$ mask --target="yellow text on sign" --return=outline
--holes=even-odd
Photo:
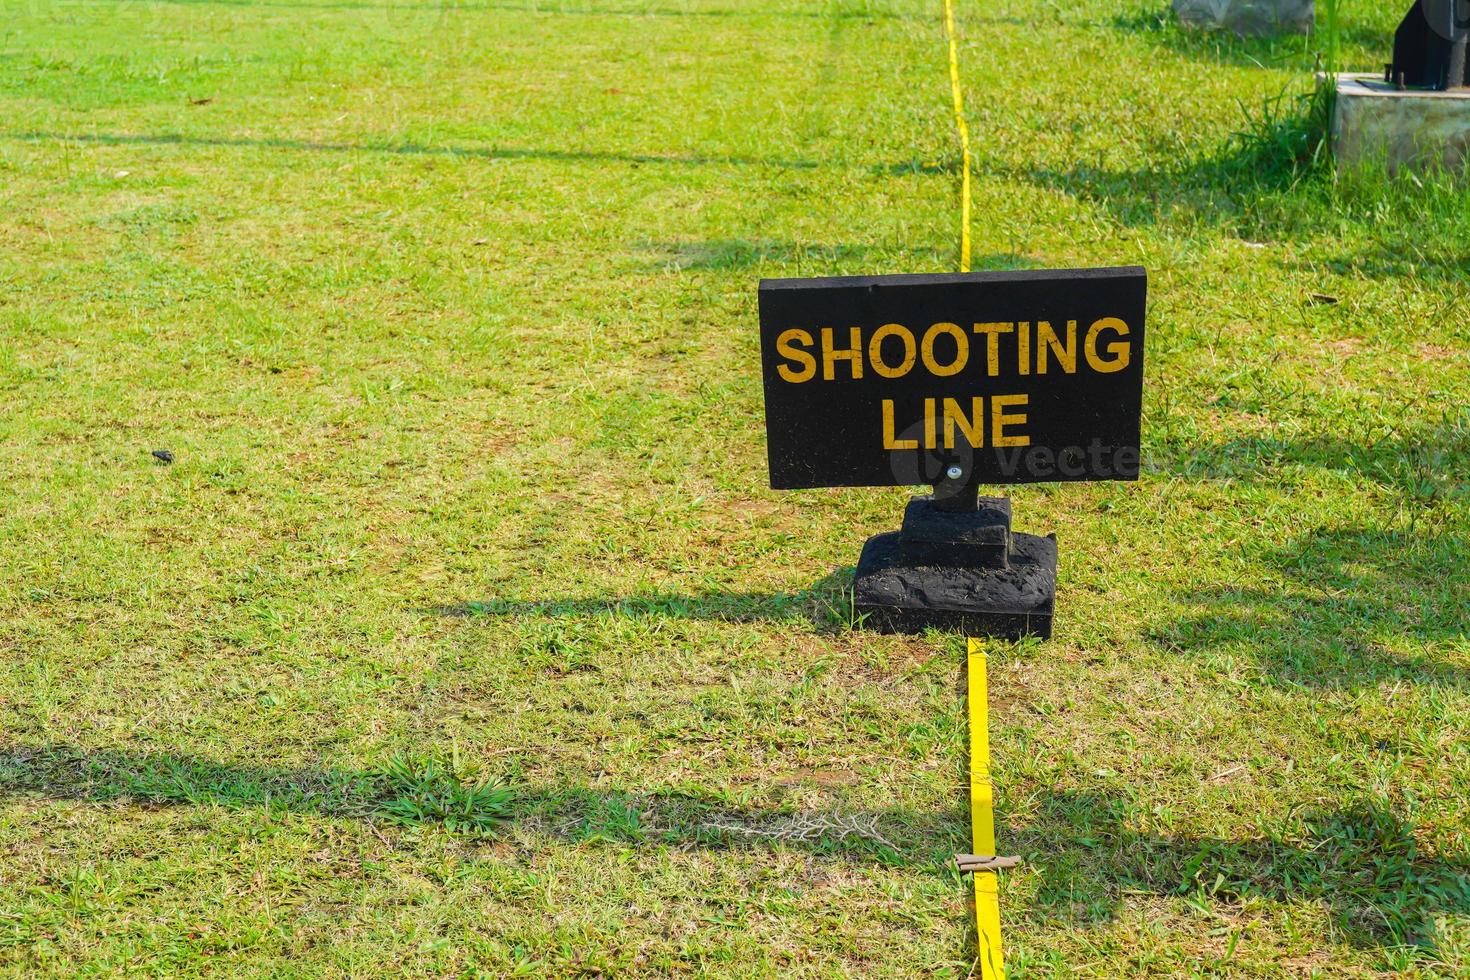
[[[970,446],[980,449],[987,444],[986,436],[988,428],[990,445],[996,447],[1025,447],[1031,444],[1029,435],[1015,432],[1013,427],[1025,425],[1028,420],[1027,414],[1018,410],[1028,405],[1029,396],[1025,394],[978,396],[970,398],[968,407],[953,398],[925,398],[922,419],[923,432],[922,443],[918,436],[899,438],[896,433],[895,406],[892,399],[882,399],[883,447],[887,450],[944,449],[955,449],[957,434]]]
[[[968,331],[956,323],[938,322],[919,332],[897,323],[888,323],[866,332],[862,327],[805,329],[789,328],[777,335],[776,352],[782,360],[776,371],[782,380],[796,385],[812,381],[860,380],[869,375],[884,379],[900,379],[920,368],[933,377],[951,377],[966,369],[972,359],[983,359],[985,376],[996,377],[1011,373],[1021,376],[1053,373],[1076,374],[1081,366],[1103,375],[1124,370],[1132,361],[1132,345],[1129,324],[1116,317],[1102,317],[1080,330],[1078,321],[1068,320],[1059,329],[1047,321],[973,322]]]

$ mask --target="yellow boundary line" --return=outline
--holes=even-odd
[[[970,735],[970,797],[973,853],[979,855],[996,855],[988,727],[988,689],[984,643],[971,637],[968,641],[967,667]],[[999,914],[997,873],[993,871],[977,871],[972,874],[974,883],[980,974],[986,980],[1004,980],[1005,976]]]
[[[945,24],[948,41],[949,67],[954,114],[962,152],[960,272],[970,272],[971,248],[971,161],[969,136],[964,114],[953,0],[944,0]]]

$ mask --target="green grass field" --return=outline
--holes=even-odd
[[[907,490],[768,491],[754,301],[759,277],[955,269],[958,173],[940,0],[146,0],[0,0],[0,968],[6,975],[964,977],[975,964],[969,883],[945,865],[967,842],[961,636],[883,637],[853,626],[842,591],[865,536],[896,527]],[[1145,264],[1152,278],[1141,482],[1018,488],[1017,529],[1058,534],[1062,558],[1057,638],[991,650],[1000,849],[1028,861],[1001,884],[1012,976],[1468,976],[1470,965],[1470,195],[1443,178],[1386,180],[1298,161],[1316,40],[1229,42],[1179,33],[1163,0],[961,0],[958,17],[975,163],[976,268]],[[1404,2],[1348,0],[1340,31],[1346,68],[1379,69]]]

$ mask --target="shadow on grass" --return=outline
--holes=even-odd
[[[1087,795],[1057,793],[1043,796],[1035,822],[1001,829],[1005,851],[1025,853],[1042,880],[1035,904],[1020,915],[1093,924],[1109,920],[1127,896],[1144,893],[1230,903],[1256,896],[1279,901],[1313,899],[1332,906],[1348,940],[1367,947],[1433,943],[1436,916],[1470,914],[1470,862],[1462,855],[1430,857],[1421,853],[1412,826],[1377,804],[1309,814],[1276,835],[1244,840],[1160,836],[1129,831],[1123,805]],[[786,848],[863,863],[899,864],[951,875],[947,861],[956,850],[967,850],[968,813],[962,806],[923,814],[900,810],[854,812],[735,807],[693,793],[604,790],[583,786],[517,786],[512,816],[530,838],[583,844],[722,849],[758,847]],[[177,754],[51,745],[0,748],[0,797],[63,800],[155,807],[205,805],[315,814],[390,823],[384,805],[387,772],[287,769],[223,763]]]
[[[1470,569],[1465,560],[1470,541],[1459,537],[1367,528],[1315,530],[1286,543],[1267,547],[1257,556],[1281,581],[1279,588],[1214,588],[1185,595],[1198,612],[1154,634],[1157,641],[1184,651],[1238,644],[1271,675],[1296,686],[1361,686],[1406,678],[1418,684],[1470,687],[1470,669],[1427,653],[1410,655],[1398,652],[1404,645],[1453,647],[1463,645],[1470,634]]]
[[[991,175],[1062,193],[1102,209],[1121,225],[1138,228],[1187,219],[1207,227],[1234,226],[1269,227],[1276,218],[1263,204],[1287,193],[1300,193],[1325,182],[1318,179],[1329,173],[1330,155],[1325,141],[1327,104],[1321,93],[1282,93],[1242,112],[1239,129],[1216,149],[1163,166],[1112,170],[1083,165],[1064,170],[1049,168],[991,168]]]
[[[411,141],[350,143],[281,137],[259,137],[170,133],[72,133],[44,130],[29,130],[16,132],[0,132],[0,141],[41,143],[54,142],[108,146],[146,146],[276,150],[300,152],[378,154],[516,161],[537,161],[575,163],[594,162],[683,167],[729,166],[793,170],[850,169],[869,173],[874,176],[949,175],[958,172],[958,161],[920,163],[912,160],[893,164],[844,164],[797,157],[763,157],[738,154],[654,154],[611,151],[472,146],[416,143]]]
[[[423,611],[436,615],[471,618],[533,617],[554,618],[577,618],[598,617],[621,618],[663,617],[743,623],[807,620],[820,628],[832,630],[851,628],[855,623],[851,605],[852,568],[838,568],[803,590],[791,592],[742,592],[716,589],[694,594],[654,593],[621,597],[595,597],[537,600],[491,599],[434,607]]]
[[[847,266],[863,268],[863,274],[877,274],[892,270],[895,259],[902,257],[906,269],[926,260],[935,271],[949,271],[953,257],[948,247],[907,246],[896,244],[880,245],[807,243],[743,239],[710,239],[691,242],[646,242],[642,248],[656,257],[642,265],[647,269],[738,271],[765,265],[802,267],[826,271]],[[1020,254],[989,253],[971,257],[971,269],[977,271],[1026,269],[1044,267],[1043,261]]]
[[[801,264],[827,268],[847,263],[868,263],[892,261],[894,256],[925,257],[936,261],[942,255],[937,249],[899,245],[875,246],[857,244],[800,243],[736,238],[687,242],[648,242],[642,247],[655,257],[645,264],[649,268],[687,270],[742,270],[766,264],[781,265]]]
[[[969,815],[961,811],[920,814],[863,811],[821,812],[731,806],[708,792],[599,790],[584,785],[515,785],[511,818],[536,836],[568,843],[597,842],[708,847],[779,846],[882,863],[941,861],[955,852]],[[83,748],[67,744],[0,747],[0,799],[22,797],[103,803],[120,802],[143,807],[214,805],[365,820],[386,825],[441,823],[437,819],[403,820],[397,803],[404,790],[396,759],[379,771],[275,767],[219,762],[177,753]],[[425,796],[453,797],[476,785],[453,775],[452,767],[414,765]]]
[[[1276,901],[1318,901],[1330,908],[1347,941],[1361,947],[1433,946],[1437,917],[1470,915],[1470,859],[1466,855],[1430,856],[1423,853],[1411,825],[1382,805],[1370,801],[1347,809],[1311,811],[1292,821],[1291,828],[1277,835],[1239,841],[1204,837],[1166,837],[1129,830],[1121,804],[1090,795],[1062,793],[1044,798],[1037,822],[1016,832],[1023,848],[1046,855],[1032,917],[1090,924],[1110,919],[1125,895],[1142,893],[1192,898],[1211,903],[1238,903],[1255,897]]]
[[[1325,35],[1320,32],[1310,35],[1288,32],[1256,37],[1240,37],[1228,31],[1186,28],[1180,25],[1168,0],[1159,0],[1156,10],[1141,10],[1114,18],[1110,25],[1116,30],[1140,37],[1179,56],[1221,65],[1247,67],[1308,69],[1314,66],[1314,55],[1325,43]],[[1386,51],[1392,48],[1393,29],[1355,22],[1349,19],[1339,24],[1338,41],[1346,49],[1361,48],[1371,51]]]
[[[1435,254],[1423,252],[1416,242],[1406,242],[1397,250],[1382,246],[1373,247],[1356,254],[1345,254],[1324,262],[1325,266],[1336,275],[1347,277],[1362,277],[1377,280],[1407,278],[1443,283],[1451,283],[1470,286],[1470,250],[1457,254]],[[1453,314],[1455,310],[1446,310],[1446,315]]]
[[[325,0],[303,0],[299,2],[278,2],[274,0],[161,0],[168,4],[324,10],[357,10],[367,12],[382,12],[388,17],[408,15],[412,12],[436,13],[446,17],[462,13],[485,11],[509,12],[551,17],[562,16],[606,18],[642,18],[774,20],[792,19],[811,20],[852,20],[868,22],[917,19],[916,15],[872,8],[867,4],[828,5],[825,9],[759,10],[742,10],[735,8],[699,8],[694,6],[648,5],[600,6],[575,0],[526,0],[520,3],[490,2],[483,0],[423,0],[419,2],[353,2]]]
[[[1279,437],[1265,435],[1231,439],[1212,444],[1165,445],[1155,450],[1149,466],[1185,479],[1276,480],[1285,469],[1300,467],[1352,475],[1400,492],[1408,503],[1425,508],[1452,497],[1470,496],[1470,475],[1463,462],[1470,459],[1470,411],[1459,405],[1443,410],[1437,418],[1428,411],[1414,411],[1417,406],[1406,405],[1403,417],[1376,422],[1372,430],[1360,431],[1354,439],[1329,436]]]
[[[197,136],[178,134],[66,133],[43,131],[27,131],[0,135],[0,139],[22,142],[45,142],[54,141],[111,146],[168,146],[236,148],[336,153],[390,154],[394,155],[454,157],[490,160],[525,160],[559,162],[601,162],[682,166],[752,166],[779,169],[814,170],[826,165],[814,160],[752,157],[743,155],[700,154],[672,155],[625,153],[612,151],[479,147],[422,144],[411,142],[380,143],[343,143],[276,137]]]

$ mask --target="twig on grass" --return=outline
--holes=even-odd
[[[900,850],[878,830],[876,816],[862,817],[854,816],[798,814],[790,817],[765,823],[751,823],[728,818],[706,821],[701,829],[721,831],[747,837],[767,839],[784,842],[809,843],[829,834],[839,840],[855,838],[884,846],[895,852]]]

